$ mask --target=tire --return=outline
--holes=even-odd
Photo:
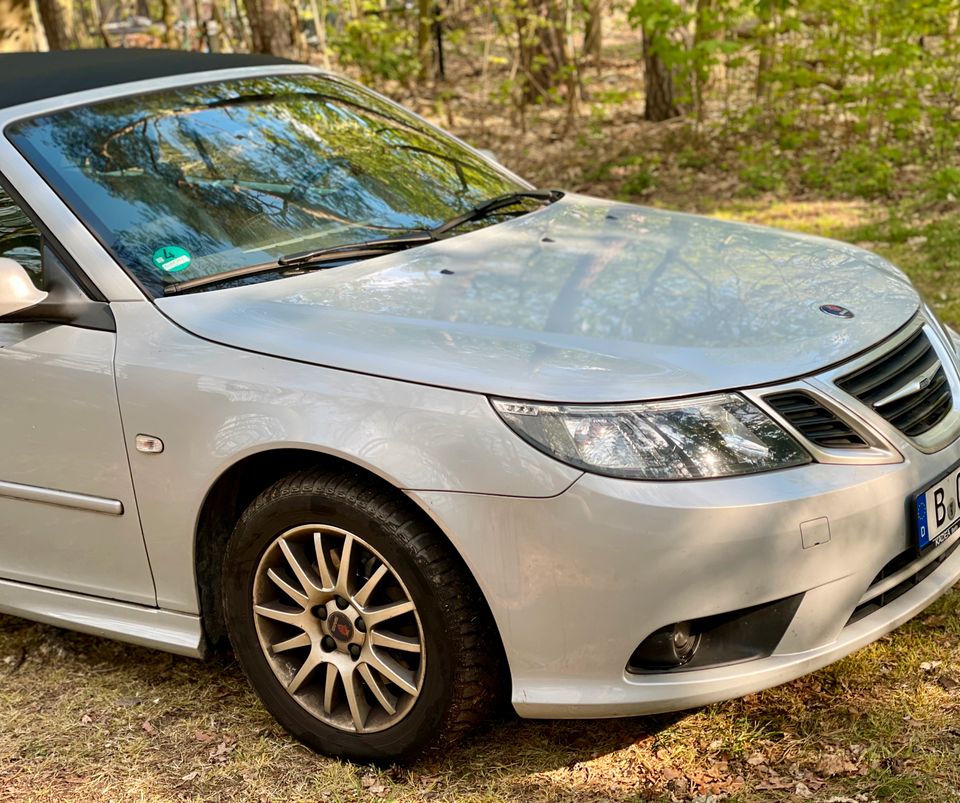
[[[318,752],[362,762],[385,763],[408,761],[432,746],[447,746],[471,727],[485,720],[495,702],[501,673],[501,648],[484,600],[459,557],[425,517],[390,488],[357,473],[315,470],[296,473],[280,480],[255,499],[240,518],[227,545],[222,574],[224,616],[233,649],[247,677],[267,709],[292,735]]]

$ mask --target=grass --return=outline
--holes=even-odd
[[[284,734],[258,704],[235,665],[225,658],[203,663],[0,616],[0,800],[135,800],[506,801],[702,800],[710,794],[746,802],[785,799],[935,801],[960,800],[960,593],[953,591],[898,632],[809,677],[743,699],[671,716],[583,722],[500,720],[454,749],[410,767],[379,771],[313,755]]]
[[[125,800],[496,801],[666,801],[728,799],[746,802],[807,799],[835,802],[960,800],[960,591],[955,589],[915,620],[884,639],[815,674],[747,698],[665,717],[579,722],[534,722],[505,717],[456,747],[410,767],[379,771],[313,755],[286,735],[262,709],[233,662],[225,658],[202,663],[0,616],[0,800],[72,801]],[[555,184],[825,235],[865,245],[904,267],[945,321],[960,326],[960,214],[940,201],[888,201],[754,195],[740,191],[736,174],[721,187],[702,178],[703,162],[687,151],[678,170],[666,170],[655,158],[620,158],[613,166],[597,170],[604,138],[589,134],[537,148],[534,134],[513,137],[515,150],[499,149],[522,173]]]

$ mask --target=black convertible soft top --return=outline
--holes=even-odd
[[[208,54],[185,51],[116,48],[112,49],[58,51],[43,53],[22,53],[0,54],[0,108],[6,107],[80,91],[135,81],[210,70],[294,63],[281,57],[249,54]]]

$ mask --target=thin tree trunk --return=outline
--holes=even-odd
[[[329,56],[327,46],[327,32],[326,27],[327,5],[326,0],[319,4],[317,0],[310,0],[311,10],[314,20],[314,28],[317,39],[317,46],[320,53],[322,66],[326,69],[330,68]]]
[[[192,42],[188,43],[189,49],[203,50],[205,43],[208,50],[210,45],[206,26],[203,19],[199,0],[193,0],[193,6],[196,36],[196,43]]]
[[[569,57],[567,47],[566,19],[564,0],[528,0],[518,3],[516,14],[519,61],[524,80],[524,102],[534,102],[544,99],[552,88],[567,81],[566,71],[575,68]]]
[[[772,12],[762,3],[758,9],[759,27],[761,32],[758,44],[757,68],[755,82],[755,98],[760,101],[766,94],[768,74],[773,65],[773,39],[771,30]]]
[[[417,0],[417,50],[419,65],[418,79],[422,82],[429,81],[433,76],[433,28],[435,20],[434,9],[434,0]]]
[[[230,28],[225,17],[223,9],[218,1],[214,0],[211,4],[213,22],[219,31],[212,37],[215,41],[215,45],[212,45],[211,49],[216,48],[216,52],[225,52],[232,53],[237,51],[236,44],[232,37]]]
[[[674,85],[672,72],[657,53],[654,43],[644,27],[643,32],[644,81],[645,89],[645,119],[652,121],[663,121],[680,115],[674,96]]]
[[[100,36],[103,47],[107,49],[111,48],[111,42],[103,27],[104,23],[103,16],[103,12],[100,4],[100,0],[90,0],[90,5],[95,27]]]
[[[165,28],[165,43],[168,48],[175,49],[180,46],[176,29],[177,17],[177,6],[174,0],[161,0],[161,12],[162,18]]]
[[[698,46],[708,40],[717,38],[713,15],[716,0],[697,0],[694,33],[694,45],[699,55],[699,50]],[[711,68],[708,60],[695,62],[693,73],[693,95],[695,116],[698,124],[702,123],[704,118],[704,94],[711,77]]]
[[[587,16],[584,34],[583,50],[584,54],[592,59],[595,65],[599,63],[602,54],[603,38],[603,17],[605,9],[605,0],[587,0]]]
[[[49,50],[49,46],[36,0],[30,0],[31,25],[34,32],[35,46],[37,51],[45,52]]]
[[[59,0],[37,0],[37,7],[49,49],[54,50],[63,50],[69,48],[69,43],[65,27],[63,11],[59,4]]]

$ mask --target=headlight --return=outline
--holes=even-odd
[[[811,458],[790,435],[756,407],[737,394],[718,394],[690,399],[619,406],[551,405],[493,399],[494,406],[506,423],[528,442],[561,461],[593,473],[615,477],[651,480],[669,480],[719,477],[777,469],[809,463]]]

